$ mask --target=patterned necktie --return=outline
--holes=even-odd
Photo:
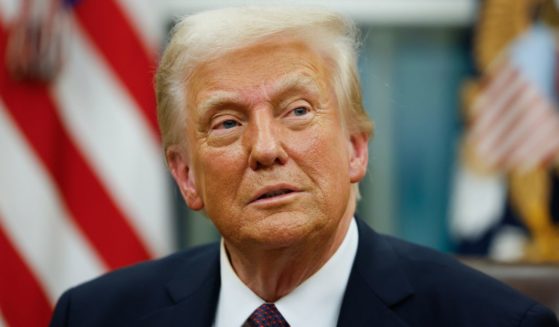
[[[251,315],[243,325],[243,327],[289,327],[290,325],[286,322],[284,318],[273,303],[264,303],[254,311]]]

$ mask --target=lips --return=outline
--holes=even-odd
[[[251,203],[259,201],[272,200],[270,199],[280,198],[288,194],[300,191],[295,187],[290,185],[284,184],[268,186],[259,190],[252,198]]]
[[[279,190],[266,193],[257,198],[257,200],[270,198],[278,196],[285,194],[287,194],[292,192],[291,190],[283,189],[281,190]]]

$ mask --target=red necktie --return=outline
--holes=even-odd
[[[243,327],[288,327],[290,326],[285,320],[281,314],[273,303],[264,303],[254,311],[251,315],[243,325]]]

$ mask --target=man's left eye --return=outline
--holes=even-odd
[[[236,121],[231,119],[229,119],[222,122],[221,125],[224,129],[230,129],[238,126],[240,124]]]
[[[309,111],[309,109],[305,107],[299,107],[294,109],[293,108],[292,113],[296,116],[302,116],[308,113]]]

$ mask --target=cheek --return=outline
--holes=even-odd
[[[312,132],[302,135],[298,137],[299,142],[294,145],[297,149],[292,152],[295,160],[302,167],[316,184],[331,187],[327,185],[340,185],[340,183],[349,183],[349,158],[347,146],[347,142],[343,136],[343,132],[332,127],[318,126],[318,133]]]
[[[244,160],[240,150],[234,147],[229,147],[220,149],[201,150],[198,162],[197,176],[198,186],[208,210],[217,202],[229,201],[236,192],[236,188],[239,184],[243,174],[244,168],[246,165],[246,160]]]

